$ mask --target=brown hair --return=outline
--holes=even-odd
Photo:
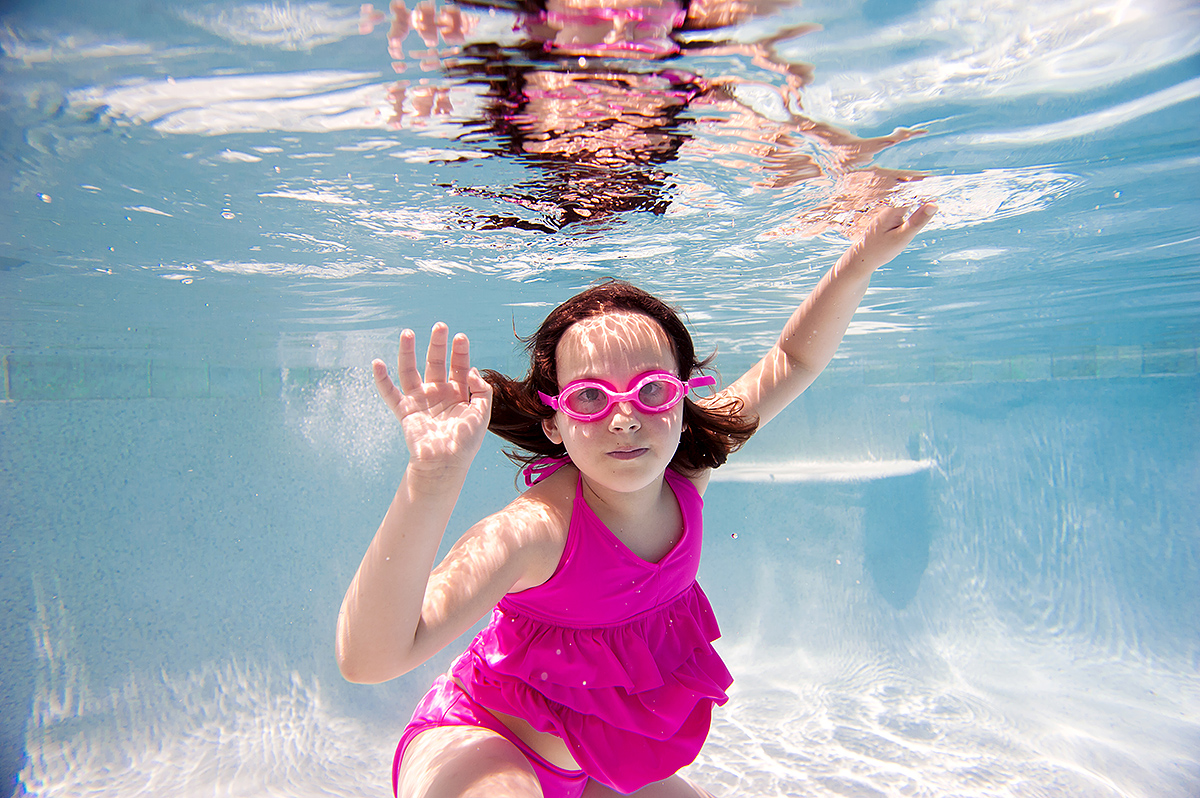
[[[639,313],[656,321],[671,341],[681,380],[686,381],[700,372],[713,359],[697,360],[691,336],[675,310],[660,299],[624,281],[610,279],[595,285],[567,300],[552,311],[533,335],[523,340],[531,358],[530,370],[523,380],[518,381],[492,370],[482,372],[495,391],[489,429],[522,450],[506,452],[513,461],[527,464],[545,456],[557,457],[566,456],[565,446],[550,442],[540,423],[556,413],[538,398],[538,391],[551,395],[558,394],[556,351],[561,336],[577,321],[621,311]],[[670,464],[677,470],[691,473],[719,466],[755,432],[758,418],[742,416],[742,402],[734,399],[718,407],[702,407],[686,397],[683,404],[683,429],[679,446]]]

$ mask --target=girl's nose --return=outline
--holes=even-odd
[[[610,429],[614,431],[634,431],[640,428],[640,423],[634,414],[633,407],[631,402],[618,402],[609,420]]]

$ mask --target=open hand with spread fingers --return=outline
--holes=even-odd
[[[925,203],[906,216],[907,208],[886,206],[877,212],[867,228],[866,233],[843,254],[835,266],[835,271],[849,270],[856,273],[864,272],[868,275],[892,260],[909,245],[913,239],[937,213],[937,207],[932,203]]]
[[[418,371],[414,331],[404,330],[401,335],[395,384],[390,377],[386,365],[380,360],[373,361],[374,378],[380,395],[401,423],[410,456],[409,467],[434,476],[450,470],[466,470],[481,447],[491,414],[492,388],[470,364],[469,342],[467,336],[460,333],[450,343],[448,326],[440,322],[433,327],[426,357],[424,376]]]

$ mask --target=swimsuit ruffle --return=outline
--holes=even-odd
[[[711,606],[695,582],[671,603],[616,625],[580,629],[554,625],[501,605],[490,623],[453,667],[454,674],[469,687],[474,699],[488,708],[526,719],[536,730],[561,736],[582,768],[592,777],[620,791],[631,792],[648,783],[668,776],[694,760],[708,732],[712,704],[725,704],[732,677],[711,643],[721,636]]]

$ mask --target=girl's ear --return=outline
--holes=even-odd
[[[542,420],[542,426],[544,433],[551,443],[558,445],[562,445],[563,438],[558,429],[557,422],[557,413],[555,416]]]

